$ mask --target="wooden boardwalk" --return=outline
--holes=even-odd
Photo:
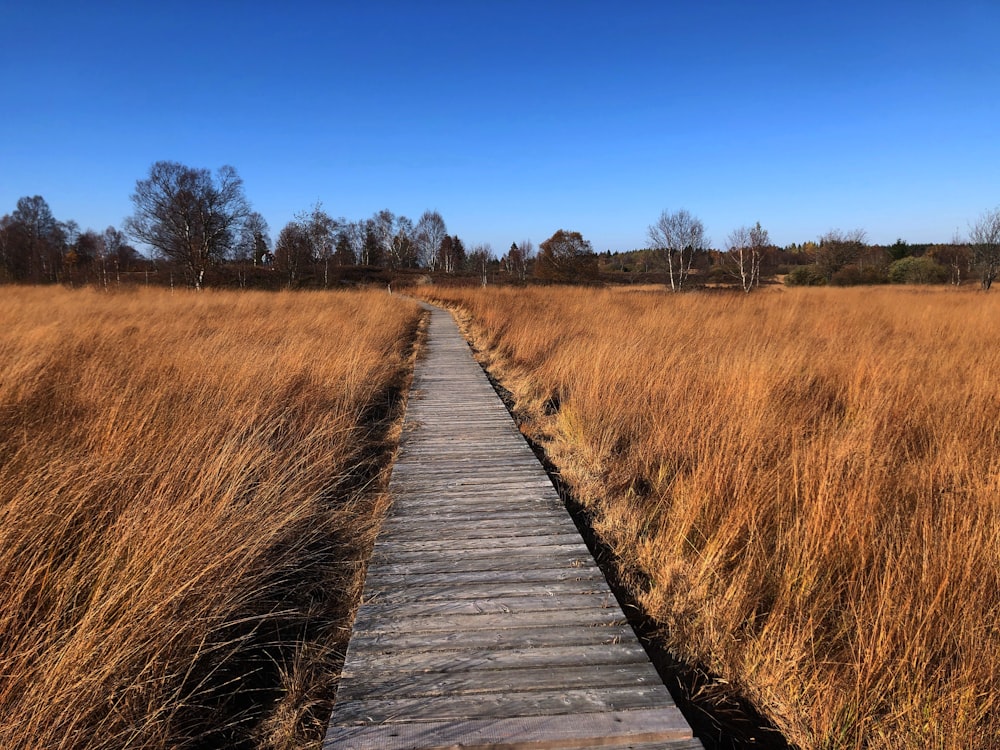
[[[580,748],[603,747],[659,749],[701,748],[647,658],[550,481],[476,362],[449,314],[432,310],[426,359],[418,363],[404,425],[404,436],[389,486],[395,501],[375,546],[324,750],[427,750],[431,748]]]

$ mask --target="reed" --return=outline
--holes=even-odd
[[[1000,616],[1000,351],[996,346],[1000,297],[960,290],[870,289],[773,290],[749,295],[548,288],[466,290],[437,288],[426,296],[457,308],[486,365],[514,395],[525,433],[540,442],[590,516],[595,530],[610,547],[641,606],[661,624],[663,642],[684,660],[705,666],[743,692],[800,748],[1000,748]]]
[[[0,296],[0,671],[0,748],[93,748],[300,747],[321,737],[364,561],[383,505],[381,473],[391,449],[394,408],[405,385],[419,307],[375,292],[278,294],[149,290],[112,294],[88,290],[7,287]]]

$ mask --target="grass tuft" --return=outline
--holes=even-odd
[[[122,294],[8,287],[0,303],[0,540],[0,748],[119,748],[298,747],[321,737],[338,657],[345,646],[363,564],[386,499],[379,491],[394,406],[403,389],[420,310],[416,305],[377,293],[296,294],[131,292]]]
[[[485,362],[514,397],[525,432],[540,443],[591,516],[595,531],[616,553],[635,596],[662,625],[662,640],[687,662],[706,666],[738,687],[801,748],[988,748],[1000,746],[1000,566],[1000,352],[994,344],[1000,305],[998,297],[956,290],[777,290],[753,295],[687,294],[560,288],[467,290],[438,288],[425,292],[431,298],[458,307]]]

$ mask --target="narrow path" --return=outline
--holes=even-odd
[[[426,358],[418,363],[404,425],[404,435],[389,487],[395,501],[375,546],[324,750],[427,750],[431,748],[575,748],[608,747],[677,750],[700,747],[647,658],[550,481],[481,370],[448,312],[434,309],[431,314]]]

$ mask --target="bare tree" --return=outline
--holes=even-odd
[[[248,216],[242,227],[234,256],[236,260],[252,261],[254,266],[261,265],[265,257],[269,254],[271,247],[271,241],[268,224],[264,218],[259,212],[253,211]]]
[[[448,234],[445,223],[439,212],[427,210],[422,214],[415,228],[415,241],[418,252],[419,259],[422,265],[432,270],[437,270],[439,250],[443,238]]]
[[[317,202],[310,212],[302,212],[295,215],[295,220],[302,228],[308,238],[310,249],[309,255],[316,262],[322,265],[323,269],[324,288],[329,287],[329,265],[334,253],[335,238],[338,227],[336,220],[323,210],[321,202]]]
[[[8,250],[15,278],[37,282],[54,282],[58,280],[65,243],[65,226],[55,219],[46,201],[40,195],[19,198],[15,210],[11,216],[10,232],[12,237]]]
[[[950,244],[932,246],[927,254],[940,264],[949,269],[950,275],[950,283],[956,286],[961,285],[963,270],[967,272],[972,264],[972,251],[964,241],[956,229]]]
[[[846,232],[836,229],[828,232],[819,238],[819,245],[815,251],[816,266],[829,283],[835,274],[846,266],[856,262],[861,256],[866,246],[867,236],[863,229],[856,229]]]
[[[479,276],[483,287],[487,286],[488,282],[488,272],[490,263],[493,257],[492,246],[488,243],[476,245],[468,257],[470,265]]]
[[[985,211],[970,228],[969,238],[972,248],[974,262],[980,273],[982,290],[989,290],[1000,271],[1000,206],[996,209]]]
[[[521,281],[525,281],[527,273],[528,264],[534,256],[535,250],[533,244],[530,240],[523,240],[515,246],[512,244],[512,251],[511,270],[514,276]],[[516,248],[517,253],[513,253]]]
[[[540,251],[534,267],[535,276],[545,280],[563,282],[585,282],[595,280],[598,276],[598,262],[590,242],[584,239],[580,232],[564,230],[560,229],[540,245]]]
[[[345,219],[341,224],[338,234],[335,253],[340,259],[342,265],[353,265],[357,263],[366,264],[363,259],[364,251],[365,221],[353,221],[349,222]]]
[[[290,221],[280,232],[275,248],[275,267],[287,276],[289,289],[299,282],[304,271],[314,259],[312,253],[313,249],[312,240],[307,227],[298,221]]]
[[[148,179],[138,181],[131,199],[135,207],[134,214],[125,221],[124,228],[127,234],[183,267],[190,283],[199,290],[203,285],[206,271],[224,257],[236,242],[251,209],[244,194],[242,181],[232,166],[222,166],[213,178],[209,170],[193,168],[172,161],[160,161],[153,164]]]
[[[416,262],[415,253],[414,226],[412,220],[402,215],[396,218],[394,231],[389,242],[388,254],[390,267],[394,269],[412,266]]]
[[[368,234],[365,241],[370,244],[374,241],[374,245],[369,250],[369,257],[371,265],[379,265],[391,259],[392,241],[396,231],[397,220],[395,214],[386,208],[373,215],[366,227]]]
[[[696,252],[707,248],[709,241],[705,234],[701,221],[682,208],[673,214],[663,211],[656,223],[648,227],[649,248],[665,259],[672,291],[680,291],[688,277]]]
[[[14,224],[12,217],[7,213],[0,218],[0,271],[9,277],[13,277],[13,257],[12,248],[13,244]]]
[[[765,250],[770,244],[768,232],[758,222],[752,227],[741,227],[733,231],[729,236],[727,244],[727,254],[731,267],[740,280],[743,290],[748,293],[759,285],[761,261]]]

